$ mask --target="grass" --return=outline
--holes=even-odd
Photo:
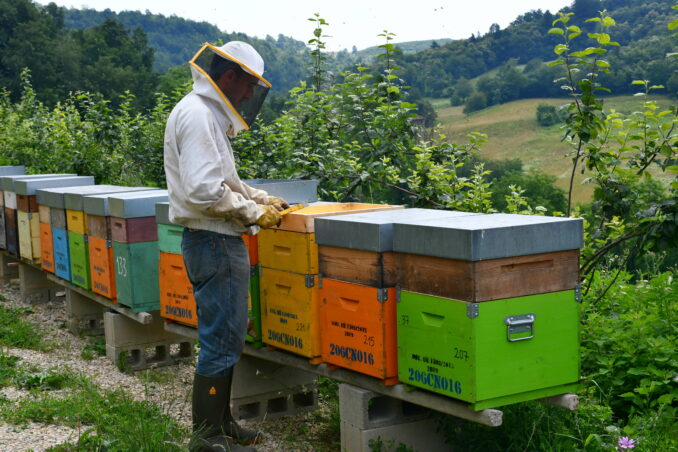
[[[467,134],[474,131],[488,134],[488,141],[481,150],[481,156],[493,160],[500,160],[516,158],[521,160],[526,170],[535,169],[557,177],[556,186],[568,191],[572,165],[569,146],[561,141],[563,131],[559,125],[548,127],[540,127],[536,121],[536,107],[542,103],[558,106],[566,104],[567,99],[540,98],[520,100],[495,106],[467,115],[463,114],[463,106],[451,107],[447,99],[437,99],[433,104],[436,109],[441,130],[451,142],[465,142]],[[607,111],[612,108],[627,114],[642,108],[642,100],[633,96],[616,96],[605,98],[604,106]],[[578,173],[575,177],[575,184],[573,195],[575,202],[589,202],[592,192],[591,186],[581,184],[587,175]],[[671,106],[671,100],[662,96],[650,96],[650,100],[656,100],[661,108]]]
[[[99,450],[116,451],[183,451],[188,450],[184,440],[190,436],[189,429],[179,424],[152,402],[135,400],[122,389],[111,390],[101,390],[85,378],[73,379],[74,385],[72,391],[51,394],[44,391],[36,393],[35,397],[21,399],[15,403],[5,401],[0,404],[0,415],[5,422],[20,426],[32,422],[63,425],[78,429],[80,433],[75,443],[70,442],[51,449],[53,451]]]
[[[30,309],[26,308],[20,308],[8,307],[0,305],[0,345],[5,346],[36,350],[44,351],[48,349],[48,345],[43,339],[36,326],[33,324],[24,320],[25,316],[31,313]]]
[[[101,336],[96,337],[90,337],[89,343],[84,346],[81,352],[81,358],[87,361],[91,361],[98,356],[106,356],[106,347],[105,338]]]

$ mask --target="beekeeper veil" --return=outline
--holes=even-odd
[[[222,99],[235,118],[240,124],[233,124],[236,132],[243,129],[249,129],[253,124],[271,85],[262,75],[264,71],[264,61],[257,51],[249,44],[239,41],[231,41],[220,47],[216,47],[207,43],[202,47],[189,63],[193,71],[197,71],[206,78]],[[219,79],[231,69],[235,73],[229,75],[235,80],[224,85]]]

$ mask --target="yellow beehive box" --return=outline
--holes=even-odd
[[[83,234],[87,234],[87,219],[85,213],[82,211],[68,209],[66,210],[67,218],[67,226],[68,230],[76,233]]]
[[[405,206],[374,204],[348,202],[350,203],[318,203],[290,213],[284,216],[280,224],[277,229],[289,231],[308,233],[314,232],[314,219],[317,217],[359,213],[384,210],[403,209]]]
[[[319,312],[318,279],[317,275],[307,275],[294,273],[262,267],[260,278],[261,316],[262,324],[262,337],[263,343],[310,358],[312,362],[318,362],[321,354]]]
[[[39,216],[37,213],[30,213],[22,211],[17,211],[18,232],[19,240],[19,252],[21,257],[25,259],[38,262],[41,260],[41,256]]]
[[[264,267],[288,271],[303,274],[318,274],[318,247],[315,241],[315,234],[271,229],[261,230],[258,236],[259,258],[260,264]]]

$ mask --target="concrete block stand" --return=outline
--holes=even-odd
[[[315,382],[317,377],[301,370],[252,357],[243,355],[235,368],[233,381],[231,403],[232,411],[237,419],[257,420],[270,419],[318,409],[318,395]]]
[[[194,352],[193,340],[164,330],[163,319],[155,315],[151,324],[143,324],[117,313],[107,311],[104,315],[104,325],[107,357],[121,368],[135,371],[153,367],[170,365],[180,361],[192,360]],[[173,352],[172,348],[179,349]]]
[[[101,305],[70,288],[65,287],[66,297],[66,312],[68,316],[68,327],[72,334],[77,335],[104,335],[104,325],[103,321],[104,309]]]
[[[28,305],[38,303],[45,303],[57,298],[57,293],[64,292],[60,285],[54,283],[47,278],[45,272],[31,265],[20,262],[18,265],[18,273],[20,285],[20,298],[24,304]]]
[[[450,451],[450,445],[445,443],[443,436],[436,431],[435,421],[427,417],[427,412],[425,408],[367,390],[347,384],[339,384],[339,395],[341,426],[341,452],[371,452],[379,443],[384,451],[396,450],[401,444],[415,451],[426,452]]]

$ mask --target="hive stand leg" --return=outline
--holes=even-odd
[[[307,411],[312,411],[318,408],[318,395],[316,385],[316,376],[301,370],[246,355],[243,355],[235,367],[233,381],[231,402],[232,412],[236,419],[258,420],[271,419],[283,416],[292,415]]]
[[[104,331],[103,318],[104,308],[95,301],[69,288],[65,288],[66,294],[66,310],[68,317],[68,327],[72,334],[77,335],[103,335]]]
[[[107,357],[113,361],[121,370],[128,370],[135,371],[154,367],[171,365],[178,362],[192,360],[194,353],[193,340],[164,330],[163,319],[155,315],[151,324],[142,324],[120,314],[107,311],[104,315],[104,325]]]
[[[368,452],[375,449],[379,443],[383,446],[381,450],[396,450],[400,444],[414,450],[437,452],[449,451],[452,447],[444,442],[444,437],[436,431],[435,420],[428,417],[428,410],[422,407],[347,384],[339,384],[340,417],[341,421],[341,450],[349,452]]]
[[[63,292],[61,286],[47,279],[45,272],[27,264],[19,263],[18,268],[18,272],[20,284],[20,298],[24,304],[46,303],[57,298],[57,292]]]

